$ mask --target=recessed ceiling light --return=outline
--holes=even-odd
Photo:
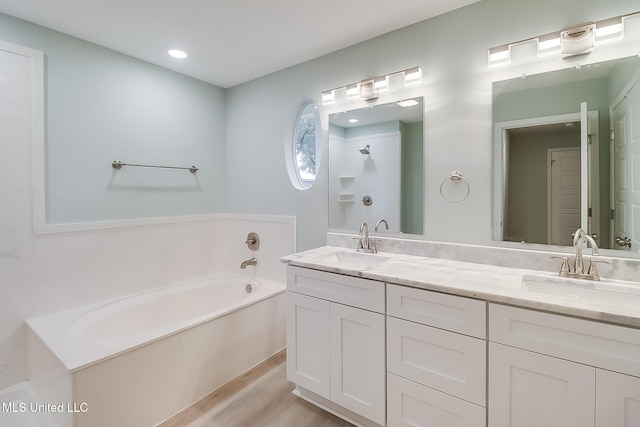
[[[184,59],[188,56],[186,52],[178,49],[169,49],[167,53],[174,58],[180,59]]]
[[[357,123],[359,120],[356,118],[352,118],[347,121],[350,123]]]

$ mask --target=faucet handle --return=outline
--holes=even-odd
[[[563,260],[562,261],[561,269],[560,270],[559,275],[564,277],[570,274],[569,262],[569,258],[566,256],[562,257],[558,256],[554,256],[551,258],[559,259]]]
[[[603,260],[599,260],[591,259],[588,270],[588,275],[593,277],[594,280],[600,280],[599,273],[596,267],[597,263],[601,263],[610,264],[609,262]]]
[[[247,245],[249,249],[253,251],[257,251],[259,249],[260,245],[260,239],[257,233],[253,232],[250,232],[247,236],[247,238],[245,242],[243,242]]]

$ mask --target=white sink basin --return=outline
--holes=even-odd
[[[329,262],[333,264],[339,264],[351,267],[375,267],[379,266],[390,259],[390,257],[384,256],[377,254],[357,252],[339,251],[333,251],[333,252],[323,255],[318,259],[325,262]]]
[[[560,297],[576,300],[580,300],[611,304],[633,305],[640,306],[640,284],[613,281],[607,280],[597,281],[593,281],[560,277],[561,276],[528,275],[524,275],[522,279],[522,285],[525,290],[534,293]]]

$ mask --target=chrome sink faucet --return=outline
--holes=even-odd
[[[596,243],[594,239],[587,233],[583,229],[579,228],[575,233],[573,243],[576,249],[576,253],[574,269],[576,273],[580,272],[584,273],[583,250],[583,246],[587,241],[591,247],[593,256],[599,255],[598,248]]]
[[[380,219],[377,223],[374,230],[377,231],[380,225],[383,224],[385,225],[385,229],[387,230],[389,229],[389,225],[387,221],[384,219]]]
[[[360,252],[371,253],[375,253],[377,252],[374,239],[369,236],[369,231],[367,223],[363,222],[360,227],[357,251]]]
[[[585,271],[585,267],[583,257],[583,248],[586,242],[588,243],[592,251],[592,256],[596,256],[599,255],[597,244],[593,238],[580,227],[574,234],[573,244],[576,250],[576,253],[573,266],[570,266],[568,257],[563,257],[563,263],[559,275],[564,277],[568,277],[581,279],[594,280],[599,281],[600,279],[598,271],[596,267],[596,263],[606,261],[600,261],[593,259],[590,260],[589,266]]]

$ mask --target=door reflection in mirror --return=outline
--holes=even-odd
[[[580,227],[580,122],[567,122],[566,123],[531,126],[506,130],[505,147],[508,169],[505,175],[506,179],[505,210],[503,229],[503,240],[548,244],[571,245],[571,233]]]
[[[639,76],[640,60],[637,56],[617,60],[497,82],[493,86],[494,158],[494,239],[499,240],[560,245],[571,245],[570,235],[578,226],[597,236],[599,247],[616,249],[611,212],[623,207],[616,208],[611,177],[616,171],[616,162],[611,159],[611,110],[615,101],[630,83]],[[551,158],[570,146],[578,148],[580,161],[577,166],[575,153],[571,158]],[[558,165],[565,171],[553,170]]]

